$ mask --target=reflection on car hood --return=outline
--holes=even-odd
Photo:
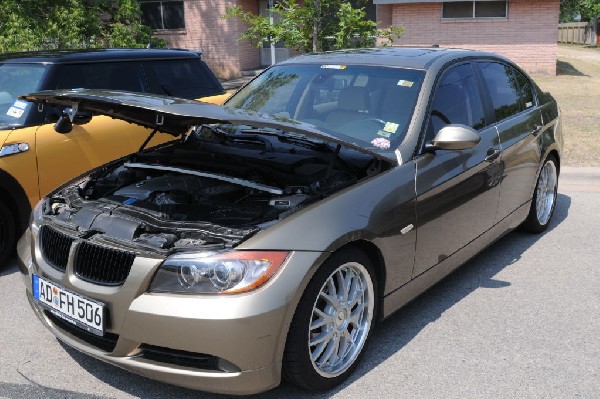
[[[113,90],[100,90],[74,89],[72,90],[56,90],[27,94],[18,98],[32,102],[64,105],[102,114],[150,128],[158,128],[159,131],[177,136],[186,133],[191,127],[204,124],[221,123],[228,123],[238,125],[247,125],[260,128],[272,128],[287,132],[294,132],[345,146],[380,159],[396,161],[391,158],[344,140],[320,130],[315,126],[289,119],[261,114],[251,111],[218,106],[197,101],[157,95],[135,93]]]

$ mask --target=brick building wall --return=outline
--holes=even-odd
[[[556,75],[557,41],[560,0],[508,0],[508,17],[499,19],[476,19],[442,20],[442,3],[416,3],[385,5],[378,5],[377,18],[382,26],[390,21],[394,25],[402,25],[405,29],[404,36],[395,42],[395,45],[426,46],[437,44],[443,47],[454,47],[495,52],[509,58],[531,74]]]
[[[240,76],[241,70],[255,68],[260,64],[258,49],[247,42],[240,42],[236,39],[245,28],[237,19],[231,20],[222,20],[221,18],[225,13],[227,7],[238,5],[247,11],[258,13],[258,0],[184,0],[185,29],[165,31],[156,31],[155,35],[167,41],[169,47],[182,48],[203,52],[203,58],[214,72],[221,78],[228,79]]]

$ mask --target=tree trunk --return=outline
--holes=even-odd
[[[321,0],[314,0],[315,12],[315,17],[313,22],[312,43],[312,51],[317,52],[321,50],[319,40],[319,32],[321,16]]]

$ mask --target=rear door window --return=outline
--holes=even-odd
[[[517,81],[519,85],[521,100],[521,109],[524,110],[528,109],[534,106],[535,102],[533,94],[533,89],[532,85],[530,81],[527,77],[517,70],[513,70]]]
[[[523,109],[521,105],[521,95],[517,78],[513,72],[513,68],[504,64],[493,62],[478,62],[477,64],[480,70],[485,83],[488,89],[493,107],[496,121],[500,121],[510,117],[518,113]]]

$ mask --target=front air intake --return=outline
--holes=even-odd
[[[46,262],[58,270],[64,272],[67,264],[70,249],[75,239],[47,225],[43,225],[40,230],[39,234],[40,246],[42,255]]]
[[[86,281],[101,285],[114,286],[123,284],[129,274],[130,270],[135,258],[134,253],[106,247],[94,244],[84,241],[78,246],[74,264],[74,271],[77,276]]]

